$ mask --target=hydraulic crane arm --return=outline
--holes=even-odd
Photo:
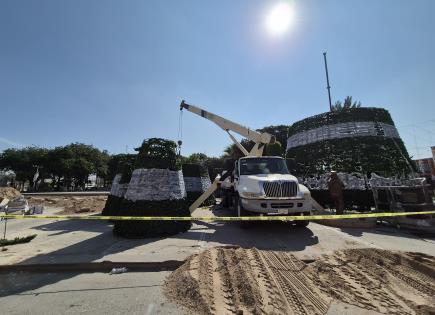
[[[267,133],[262,133],[255,131],[236,123],[214,114],[206,111],[198,107],[188,104],[183,100],[180,105],[180,110],[185,109],[200,116],[209,120],[213,122],[221,128],[228,133],[233,141],[242,152],[247,156],[261,156],[263,151],[264,145],[275,142],[275,137]],[[235,137],[229,132],[232,131],[254,142],[255,144],[252,150],[249,152],[243,147],[241,143],[234,138]]]

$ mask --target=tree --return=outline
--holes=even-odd
[[[13,182],[16,176],[14,172],[10,170],[6,170],[8,171],[0,171],[0,187],[4,187],[8,185],[9,182]]]
[[[221,157],[228,159],[237,159],[244,156],[243,152],[238,148],[236,144],[231,144],[224,149],[224,155]],[[243,147],[249,152],[253,147],[254,146],[254,142],[247,139],[242,139],[240,142]]]
[[[116,174],[121,173],[122,173],[123,167],[126,164],[130,165],[134,165],[134,163],[136,159],[136,154],[118,154],[114,155],[111,155],[107,163],[107,174],[105,178],[106,180],[110,181],[114,178]]]
[[[280,145],[286,144],[287,142],[289,126],[287,125],[278,125],[274,126],[268,126],[261,129],[257,129],[257,131],[262,133],[266,132],[274,136],[275,136],[276,140],[282,144]]]
[[[12,170],[16,175],[16,180],[22,183],[28,181],[32,184],[37,168],[39,172],[39,178],[45,178],[47,173],[48,157],[48,150],[38,147],[33,146],[20,149],[11,148],[3,151],[0,156],[0,169],[7,170]]]
[[[48,168],[52,176],[55,181],[55,185],[59,188],[61,185],[61,181],[63,181],[63,186],[69,188],[73,183],[75,187],[84,187],[90,174],[96,174],[103,178],[107,177],[108,171],[108,167],[107,165],[109,158],[107,151],[101,151],[93,146],[80,143],[73,143],[66,146],[56,147],[48,152],[48,157],[49,163]]]
[[[357,108],[361,107],[361,103],[360,101],[356,102],[352,102],[352,96],[347,96],[344,101],[343,103],[340,101],[336,101],[336,103],[332,106],[332,110],[335,111],[339,111],[348,109],[353,108]]]
[[[275,143],[266,145],[265,150],[263,155],[270,156],[283,156],[283,149],[281,144],[279,141],[275,141]]]
[[[206,154],[202,153],[194,153],[187,157],[184,157],[183,160],[183,164],[191,164],[202,163],[207,162],[209,158],[208,158]]]

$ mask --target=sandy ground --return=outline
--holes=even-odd
[[[96,213],[101,212],[105,205],[108,196],[58,196],[40,197],[42,196],[35,197],[27,197],[29,205],[43,205],[46,207],[54,207],[62,209],[58,214],[65,214],[88,213]]]
[[[333,300],[337,300],[366,310],[387,314],[433,314],[435,310],[435,257],[417,253],[403,253],[373,249],[356,249],[340,251],[324,256],[308,264],[297,258],[289,252],[285,252],[251,249],[216,247],[190,257],[185,264],[170,275],[165,285],[165,292],[169,299],[186,307],[193,313],[204,314],[326,314]]]
[[[5,198],[6,198],[10,200],[21,195],[19,191],[11,187],[0,187],[0,202]]]

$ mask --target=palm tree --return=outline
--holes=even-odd
[[[361,103],[360,101],[356,102],[352,102],[352,96],[347,96],[344,101],[343,103],[340,101],[336,101],[336,102],[332,107],[332,111],[339,111],[353,108],[357,108],[361,107]]]

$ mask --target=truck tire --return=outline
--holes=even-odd
[[[235,200],[236,209],[236,213],[238,217],[248,216],[249,214],[243,207],[241,200],[238,195],[236,195]],[[240,228],[246,228],[250,227],[251,223],[250,221],[239,221],[239,224]]]

